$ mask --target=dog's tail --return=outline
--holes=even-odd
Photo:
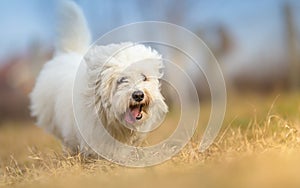
[[[84,53],[87,49],[90,44],[91,38],[87,23],[84,16],[82,11],[74,2],[70,1],[61,2],[61,6],[58,13],[59,18],[58,25],[58,39],[56,47],[57,53],[66,52],[71,52]]]

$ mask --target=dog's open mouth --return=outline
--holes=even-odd
[[[143,115],[143,110],[144,104],[137,104],[133,105],[130,105],[128,110],[126,111],[125,116],[125,121],[128,123],[132,124],[136,122],[138,120],[142,119]]]

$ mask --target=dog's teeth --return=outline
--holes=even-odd
[[[140,112],[139,116],[136,117],[137,120],[140,120],[142,118],[142,114]]]

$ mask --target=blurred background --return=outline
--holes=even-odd
[[[105,33],[121,25],[142,21],[163,21],[173,23],[185,27],[203,39],[215,55],[223,71],[229,93],[241,93],[250,92],[266,94],[276,91],[288,91],[300,89],[300,1],[294,0],[253,0],[249,1],[229,0],[210,1],[206,0],[150,0],[130,0],[126,1],[114,0],[89,1],[83,0],[74,1],[82,8],[88,22],[94,41]],[[53,56],[57,16],[56,11],[59,4],[59,0],[51,0],[47,1],[33,0],[22,1],[18,0],[0,1],[0,107],[0,121],[11,120],[22,120],[30,118],[28,107],[29,102],[28,95],[34,84],[36,76],[44,63]],[[193,80],[201,79],[196,76]]]

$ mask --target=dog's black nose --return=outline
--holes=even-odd
[[[144,93],[142,91],[138,90],[139,91],[134,91],[132,94],[132,98],[137,102],[139,102],[143,100],[144,98]]]

